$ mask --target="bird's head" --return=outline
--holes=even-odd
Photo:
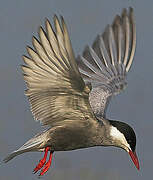
[[[139,162],[136,153],[136,136],[134,130],[127,124],[122,122],[116,121],[110,121],[111,126],[110,127],[110,134],[111,140],[113,145],[119,147],[123,149],[127,152],[128,152],[133,162],[138,170],[139,170]]]

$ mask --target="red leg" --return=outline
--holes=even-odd
[[[39,176],[41,176],[45,174],[47,172],[51,165],[53,152],[50,152],[49,160],[48,161],[43,168]]]
[[[33,171],[35,173],[41,169],[44,165],[46,161],[47,155],[50,148],[48,147],[45,148],[45,153],[43,159],[41,159],[39,163]]]

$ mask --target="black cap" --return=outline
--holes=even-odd
[[[125,137],[133,152],[135,152],[136,144],[136,136],[134,131],[128,124],[118,121],[109,120],[111,125],[112,125],[117,128],[120,132],[124,134]]]

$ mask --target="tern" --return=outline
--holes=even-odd
[[[40,122],[43,126],[47,127],[45,131],[33,137],[17,150],[13,152],[4,159],[4,162],[7,162],[16,156],[26,152],[35,151],[40,151],[44,152],[44,156],[40,161],[34,170],[34,174],[40,170],[40,176],[44,175],[48,170],[51,165],[53,152],[58,151],[66,151],[97,146],[113,146],[121,148],[128,152],[137,169],[139,169],[139,162],[136,153],[136,136],[134,130],[127,124],[123,122],[107,119],[106,114],[106,110],[111,97],[123,91],[127,85],[126,78],[128,72],[132,64],[136,46],[136,28],[132,7],[128,10],[124,9],[121,15],[116,16],[112,24],[107,26],[103,34],[98,35],[91,47],[86,47],[82,55],[75,57],[72,47],[67,28],[63,17],[59,19],[55,14],[54,19],[54,29],[47,18],[45,22],[45,31],[41,26],[39,29],[39,40],[35,37],[32,38],[33,48],[27,46],[28,56],[23,55],[24,65],[22,65],[23,76],[26,83],[27,89],[25,93],[30,103],[32,112],[35,120]],[[47,162],[48,151],[50,154]]]

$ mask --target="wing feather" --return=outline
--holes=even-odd
[[[49,21],[46,19],[46,33],[41,26],[39,30],[39,35],[40,41],[33,37],[32,42],[33,42],[34,50],[27,46],[27,51],[30,57],[23,56],[23,58],[25,65],[22,66],[24,77],[27,87],[26,94],[28,98],[31,105],[31,109],[35,119],[40,121],[44,125],[57,126],[55,125],[60,124],[74,120],[84,123],[86,122],[81,120],[90,119],[96,120],[92,112],[88,99],[90,88],[86,86],[81,76],[76,63],[75,58],[71,44],[68,34],[67,28],[63,18],[61,18],[61,26],[57,16],[54,17],[55,33]]]
[[[117,15],[113,21],[112,25],[107,25],[104,32],[96,38],[91,48],[85,48],[82,56],[78,56],[77,60],[79,68],[83,78],[87,84],[91,83],[92,87],[92,90],[90,94],[90,103],[95,114],[99,115],[99,114],[104,116],[105,111],[108,104],[108,101],[112,95],[115,95],[121,92],[126,86],[126,76],[132,64],[134,56],[136,45],[136,28],[133,13],[133,9],[129,7],[129,12],[124,8],[121,16]]]
[[[131,39],[132,43],[131,44],[131,51],[128,63],[127,62],[126,71],[128,72],[132,64],[135,52],[136,46],[136,27],[134,19],[133,10],[134,9],[130,8],[130,16],[129,14],[130,18],[129,21],[130,19],[130,25],[132,29],[131,37],[132,35]]]
[[[125,30],[125,53],[123,63],[125,67],[126,65],[128,60],[129,52],[130,38],[130,31],[129,27],[130,29],[129,20],[127,16],[127,12],[125,8],[122,14],[123,18],[123,27]]]

